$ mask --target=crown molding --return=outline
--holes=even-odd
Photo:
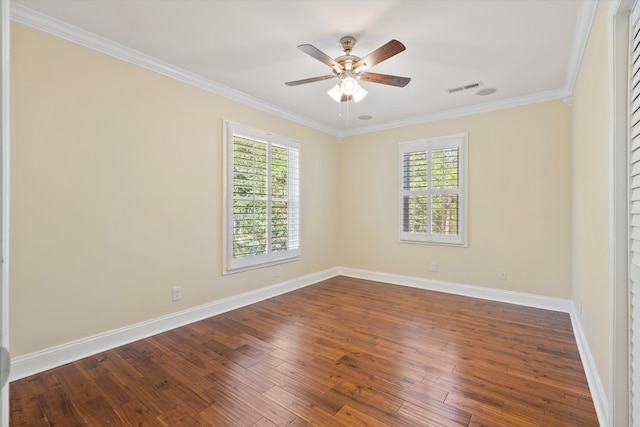
[[[328,134],[338,137],[336,130],[323,125],[317,122],[283,109],[242,92],[223,85],[158,59],[56,19],[40,13],[11,1],[11,20],[15,22],[55,36],[124,61],[164,75],[171,78],[246,105],[271,114],[293,121]]]
[[[249,95],[155,58],[38,12],[11,1],[11,20],[24,25],[161,74],[174,79],[243,104],[297,123],[333,136],[341,143],[345,137],[367,133],[487,112],[541,102],[559,99],[570,105],[573,91],[597,7],[597,1],[581,0],[564,87],[555,90],[503,100],[411,117],[369,126],[358,127],[346,130],[339,130],[281,108]]]
[[[584,55],[599,1],[581,0],[576,25],[574,31],[573,42],[568,63],[564,87],[568,93],[572,94],[575,86]]]
[[[417,116],[407,118],[381,124],[355,128],[344,132],[342,136],[351,136],[378,131],[407,126],[415,125],[448,119],[511,108],[537,103],[555,100],[570,100],[571,94],[563,88],[555,90],[543,92],[486,103]]]

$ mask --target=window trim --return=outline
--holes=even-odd
[[[460,133],[451,135],[404,142],[400,142],[398,148],[398,236],[401,243],[440,245],[459,247],[468,247],[468,160],[467,133]],[[458,224],[459,232],[456,236],[440,235],[435,235],[430,232],[423,233],[407,232],[403,231],[404,197],[408,192],[403,188],[404,170],[403,154],[408,152],[415,151],[426,151],[448,147],[459,147],[459,167],[458,171],[459,183],[459,220]],[[430,216],[427,221],[430,227]],[[424,191],[430,194],[431,190]],[[428,164],[429,171],[432,166]]]
[[[222,229],[223,275],[256,269],[292,261],[299,260],[301,255],[302,238],[301,233],[302,229],[301,224],[301,176],[300,172],[301,158],[301,145],[298,141],[262,130],[254,128],[223,119],[223,184]],[[233,158],[234,138],[236,134],[260,140],[268,144],[269,152],[272,144],[291,148],[297,150],[298,162],[297,191],[297,202],[293,209],[298,209],[298,227],[297,231],[298,244],[296,248],[254,256],[234,259],[233,254],[233,187],[233,167],[230,163]],[[271,200],[271,190],[269,186],[267,201]],[[268,224],[270,224],[270,215],[268,217]]]

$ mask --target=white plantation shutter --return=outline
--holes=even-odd
[[[406,242],[466,245],[466,135],[454,135],[432,139],[401,143],[399,147],[399,194],[400,198],[399,203],[399,239]]]
[[[226,123],[225,195],[225,273],[234,272],[296,259],[300,256],[300,192],[299,143],[273,134],[232,123]]]
[[[637,8],[631,15],[630,30],[631,43],[630,54],[630,84],[629,93],[630,105],[629,178],[630,240],[629,244],[630,250],[629,258],[630,316],[630,368],[631,374],[630,389],[631,413],[632,425],[640,425],[640,38]]]

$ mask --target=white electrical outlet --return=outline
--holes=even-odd
[[[182,299],[182,287],[178,286],[179,287],[173,287],[172,290],[172,295],[173,301],[178,301]]]
[[[279,266],[275,266],[274,269],[274,277],[279,277],[281,273],[281,267]]]
[[[498,276],[499,280],[507,280],[507,270],[505,269],[501,269],[499,270],[498,271]]]
[[[438,270],[438,266],[437,262],[431,262],[430,269],[431,272],[437,272]]]

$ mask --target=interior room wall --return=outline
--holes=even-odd
[[[344,138],[340,144],[330,136],[15,23],[12,27],[11,305],[11,346],[15,357],[338,266],[349,267],[560,298],[571,298],[571,107],[559,100]],[[281,277],[274,277],[272,268],[221,276],[222,123],[225,118],[302,141],[302,197],[303,221],[302,260],[282,265]],[[398,243],[398,142],[468,132],[469,162],[469,244],[466,248]],[[171,301],[172,286],[183,286],[183,300],[177,304]],[[498,279],[498,269],[507,269],[507,281]],[[430,262],[438,262],[438,273],[429,272]]]
[[[313,273],[337,266],[337,140],[331,136],[308,128],[24,26],[13,24],[11,42],[11,230],[11,265],[10,320],[12,357],[23,355]],[[273,267],[222,277],[222,119],[232,120],[301,141],[303,239],[301,260],[281,265],[281,277],[274,277]],[[183,301],[172,302],[171,287],[183,286]]]
[[[572,292],[573,299],[581,318],[581,322],[603,385],[608,385],[609,299],[609,263],[608,259],[609,229],[608,207],[609,203],[609,160],[608,143],[609,139],[608,50],[608,17],[609,1],[603,1],[599,3],[573,95],[572,122],[573,141],[572,158],[573,213],[572,218],[573,229],[572,260],[573,269]]]
[[[349,137],[339,147],[339,242],[341,263],[350,267],[462,284],[472,285],[560,298],[571,298],[571,109],[560,100],[541,103]],[[402,142],[468,132],[468,207],[469,223],[468,247],[461,247],[400,243],[398,237],[399,221],[398,196],[398,144]],[[502,269],[507,269],[507,280],[499,280],[497,272]],[[431,262],[438,263],[437,272],[430,272]]]

